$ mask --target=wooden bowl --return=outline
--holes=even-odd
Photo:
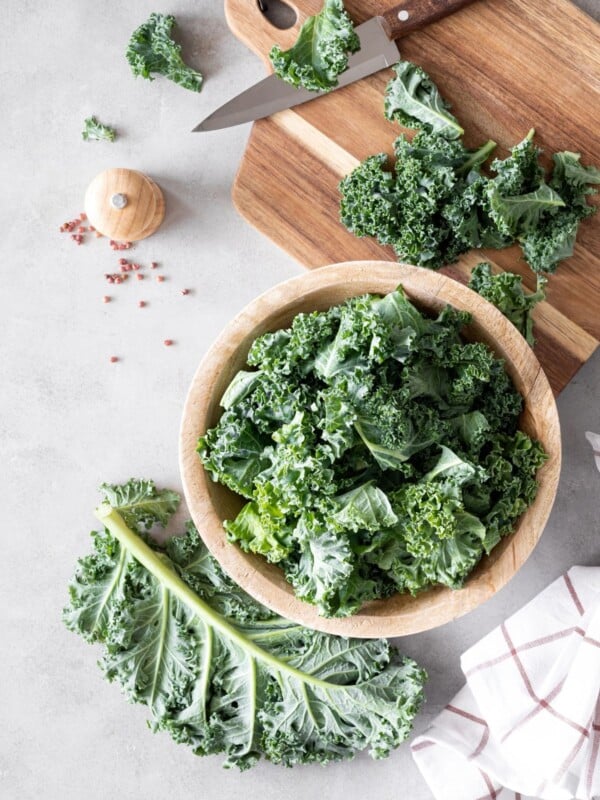
[[[184,409],[180,437],[180,465],[185,495],[191,515],[205,543],[226,572],[257,600],[287,618],[319,630],[340,635],[369,638],[402,636],[437,627],[477,607],[505,585],[530,555],[542,533],[555,497],[560,469],[561,452],[559,423],[555,401],[547,379],[530,347],[503,315],[477,294],[445,275],[420,268],[383,261],[341,263],[312,271],[278,285],[253,301],[225,328],[202,361],[192,381]],[[258,335],[288,326],[296,313],[327,309],[349,297],[367,293],[387,294],[400,284],[419,307],[437,312],[446,304],[471,312],[473,319],[465,337],[485,342],[504,360],[511,378],[524,399],[521,428],[542,443],[550,458],[538,472],[539,490],[535,501],[519,520],[513,533],[503,539],[478,565],[460,591],[438,586],[414,597],[402,594],[366,603],[358,614],[348,618],[330,619],[319,616],[315,607],[296,598],[281,569],[258,555],[244,553],[237,545],[228,542],[221,522],[236,516],[245,501],[223,486],[212,481],[204,469],[196,451],[197,439],[221,417],[220,398],[236,372],[243,368],[250,345]]]

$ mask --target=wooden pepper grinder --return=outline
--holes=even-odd
[[[97,231],[115,241],[135,241],[143,239],[153,234],[163,221],[165,210],[164,197],[158,185],[148,177],[139,171],[122,168],[107,169],[95,177],[86,191],[84,205],[89,222]]]

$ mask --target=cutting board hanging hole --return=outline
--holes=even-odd
[[[290,6],[281,0],[256,0],[258,8],[267,20],[276,28],[281,30],[285,30],[294,26],[297,20],[297,12]]]

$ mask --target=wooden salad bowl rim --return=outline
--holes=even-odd
[[[338,635],[368,638],[402,636],[438,627],[474,609],[501,589],[527,560],[541,536],[556,496],[561,460],[560,426],[555,401],[549,382],[531,348],[515,328],[495,307],[465,286],[439,273],[408,265],[382,261],[358,261],[331,265],[306,273],[277,285],[255,299],[226,326],[201,362],[191,384],[185,404],[180,433],[180,467],[186,500],[192,517],[206,545],[228,575],[258,601],[287,618],[311,628]],[[324,310],[352,296],[368,293],[386,294],[393,290],[401,283],[410,299],[422,308],[437,311],[447,304],[471,312],[473,319],[466,331],[467,338],[486,342],[505,363],[513,382],[525,400],[520,428],[540,441],[550,457],[538,473],[539,489],[535,500],[518,521],[514,531],[498,544],[489,556],[485,556],[459,591],[439,586],[414,596],[398,594],[386,599],[368,602],[356,615],[345,618],[326,618],[319,616],[314,606],[296,598],[281,569],[258,555],[244,553],[236,544],[228,543],[222,521],[235,515],[245,501],[224,487],[213,482],[202,465],[196,450],[198,437],[217,422],[220,415],[219,399],[235,373],[243,367],[251,342],[262,333],[288,326],[294,316],[301,311]]]

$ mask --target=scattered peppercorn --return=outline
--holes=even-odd
[[[156,279],[158,283],[159,282],[164,282],[164,276],[162,275],[158,275]]]
[[[115,283],[119,284],[126,280],[128,276],[127,274],[111,273],[105,273],[105,279],[110,283]]]
[[[115,363],[119,361],[118,357],[114,355],[110,357],[110,361],[111,363]]]
[[[184,289],[182,289],[181,292],[182,295],[188,295],[190,292],[190,290],[186,288]]]
[[[142,300],[138,301],[138,307],[140,308],[144,308],[146,305],[146,301]]]
[[[104,295],[106,296],[103,296],[103,303],[107,303],[111,302],[112,297]]]
[[[158,263],[154,261],[152,262],[151,263],[151,267],[152,269],[156,269],[158,267]]]
[[[165,339],[163,343],[166,346],[172,346],[174,342],[170,339]]]

